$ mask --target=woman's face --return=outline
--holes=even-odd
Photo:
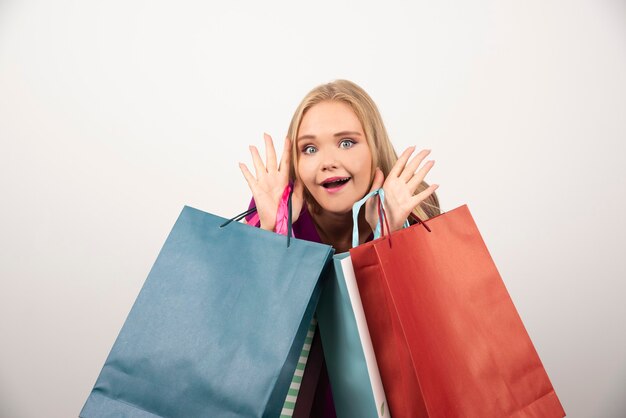
[[[312,106],[305,114],[301,122],[297,138],[298,160],[298,174],[310,194],[324,210],[336,213],[346,213],[352,211],[352,205],[369,191],[372,172],[372,156],[361,123],[349,105],[339,101],[325,101]]]

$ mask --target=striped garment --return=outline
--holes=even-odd
[[[281,412],[280,418],[289,418],[293,416],[294,411],[304,372],[306,366],[317,324],[317,320],[314,316],[309,326],[307,334],[290,386],[283,408]]]

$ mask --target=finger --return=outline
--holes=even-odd
[[[373,198],[368,199],[365,205],[365,216],[373,231],[374,230],[378,221],[378,196],[374,196]],[[378,189],[382,187],[384,183],[384,174],[380,168],[376,168],[376,170],[370,191],[371,192]]]
[[[371,217],[372,220],[378,222],[378,195],[369,198],[365,204],[365,216],[366,218]]]
[[[411,199],[413,207],[416,207],[423,201],[431,195],[438,189],[439,185],[435,184],[431,184],[428,188],[417,194],[412,197]]]
[[[254,194],[256,187],[256,180],[255,178],[244,163],[239,163],[240,170],[241,170],[250,188],[253,193]]]
[[[372,184],[372,185],[369,192],[371,192],[382,187],[384,183],[384,175],[381,169],[380,168],[376,168],[376,170]]]
[[[368,224],[371,218],[374,227],[376,226],[376,222],[378,222],[378,202],[380,196],[376,195],[366,201],[365,205],[364,205],[366,213],[366,218],[368,218]]]
[[[255,169],[256,177],[258,178],[263,175],[267,173],[266,169],[259,154],[258,149],[254,146],[250,146],[250,151],[252,155],[253,162]]]
[[[399,177],[405,182],[408,182],[414,175],[416,171],[419,167],[425,157],[429,155],[431,151],[429,150],[421,150],[418,154],[409,161]]]
[[[277,165],[276,154],[274,146],[273,141],[270,135],[264,132],[264,137],[266,153],[266,166],[268,172],[277,171]]]
[[[281,158],[280,166],[278,168],[279,171],[284,171],[289,174],[290,163],[291,157],[291,143],[290,139],[286,137],[284,143],[283,152]]]
[[[379,196],[376,195],[366,201],[365,206],[364,204],[365,210],[365,215],[366,219],[370,225],[372,231],[374,231],[379,220],[378,207]]]
[[[425,163],[413,176],[408,182],[407,185],[411,191],[413,193],[423,181],[427,174],[432,168],[436,162],[434,160],[430,160]]]
[[[403,170],[410,156],[416,148],[415,146],[411,146],[404,151],[398,159],[389,173],[388,177],[398,177]]]

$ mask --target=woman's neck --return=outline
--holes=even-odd
[[[320,238],[323,243],[333,246],[337,253],[347,252],[352,246],[352,242],[353,226],[352,213],[340,214],[329,212],[320,209],[317,211],[309,210]],[[365,219],[363,211],[358,217],[359,227],[359,243],[364,243],[371,234],[371,228]]]

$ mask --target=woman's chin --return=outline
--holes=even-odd
[[[352,207],[354,202],[347,202],[343,203],[339,202],[318,202],[319,206],[321,207],[323,211],[329,213],[337,215],[350,215],[351,217],[352,211]]]
[[[347,188],[335,194],[331,194],[324,190],[316,196],[312,195],[318,204],[325,212],[340,215],[352,214],[352,208],[355,202],[359,200],[364,194],[360,195],[354,190]]]

